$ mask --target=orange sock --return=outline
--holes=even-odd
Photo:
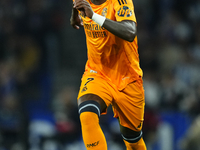
[[[134,143],[130,143],[124,140],[124,142],[127,148],[127,150],[147,150],[146,146],[142,137],[138,142]]]
[[[92,112],[82,112],[80,115],[80,119],[82,128],[82,132],[83,140],[87,149],[88,150],[107,150],[107,145],[105,137],[103,133],[99,124],[99,118],[97,114]]]

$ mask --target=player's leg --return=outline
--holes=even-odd
[[[87,149],[92,150],[107,150],[107,145],[105,137],[103,133],[99,124],[99,118],[101,113],[105,110],[106,110],[107,106],[103,100],[99,96],[92,94],[86,94],[79,98],[78,103],[79,107],[79,111],[81,124],[83,140]]]
[[[142,135],[142,131],[135,131],[130,129],[126,127],[124,127],[120,125],[120,129],[121,133],[122,136],[127,149],[128,150],[146,150],[146,146],[143,140]]]
[[[142,128],[144,113],[144,103],[145,105],[144,96],[144,92],[142,84],[142,80],[138,80],[128,85],[127,86],[123,91],[118,92],[114,102],[112,104],[114,113],[114,117],[119,119],[118,120],[120,125],[121,136],[122,135],[124,141],[127,148],[127,150],[146,150],[146,146],[142,138]]]

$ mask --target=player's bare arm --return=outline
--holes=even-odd
[[[108,19],[106,19],[105,23],[104,21],[103,27],[115,35],[121,38],[130,42],[132,42],[134,39],[136,35],[136,23],[132,21],[128,20],[123,20],[125,21],[118,22]]]
[[[104,28],[108,30],[108,31],[121,38],[130,42],[132,42],[134,39],[136,35],[136,23],[132,21],[128,20],[126,20],[119,22],[108,19],[106,19],[103,25]],[[90,5],[87,1],[83,0],[76,0],[76,2],[74,4],[74,8],[75,8],[82,11],[83,12],[83,15],[88,16],[86,17],[92,18],[92,17],[94,13]],[[85,10],[83,11],[81,10]]]
[[[82,26],[83,26],[83,23],[81,17],[80,17],[76,8],[72,8],[72,12],[70,20],[71,26],[72,24],[73,28],[78,29]]]

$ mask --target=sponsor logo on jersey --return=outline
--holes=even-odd
[[[90,23],[86,24],[88,23],[84,23],[84,28],[88,30],[94,31],[98,31],[105,30],[105,28],[100,26],[99,24],[94,24]]]
[[[132,16],[133,12],[132,11],[128,6],[121,6],[117,13],[119,15],[117,16],[124,17],[128,17]]]
[[[92,38],[107,37],[107,32],[104,27],[102,27],[99,25],[95,23],[94,24],[92,23],[86,24],[88,23],[84,23],[84,25],[85,31],[88,36]]]
[[[97,146],[99,143],[99,141],[89,144],[87,144],[87,146],[88,148]]]

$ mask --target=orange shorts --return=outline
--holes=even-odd
[[[126,86],[126,88],[121,91],[120,91],[111,83],[99,75],[94,73],[88,73],[85,75],[83,75],[81,86],[80,85],[80,90],[78,95],[78,99],[82,96],[88,94],[93,94],[97,95],[102,98],[105,102],[107,106],[112,105],[113,110],[115,118],[119,118],[120,124],[125,127],[129,128],[135,131],[140,131],[142,127],[143,121],[144,111],[144,107],[145,103],[144,96],[143,82],[142,79],[140,79],[131,83]],[[103,112],[104,115],[107,112]]]

